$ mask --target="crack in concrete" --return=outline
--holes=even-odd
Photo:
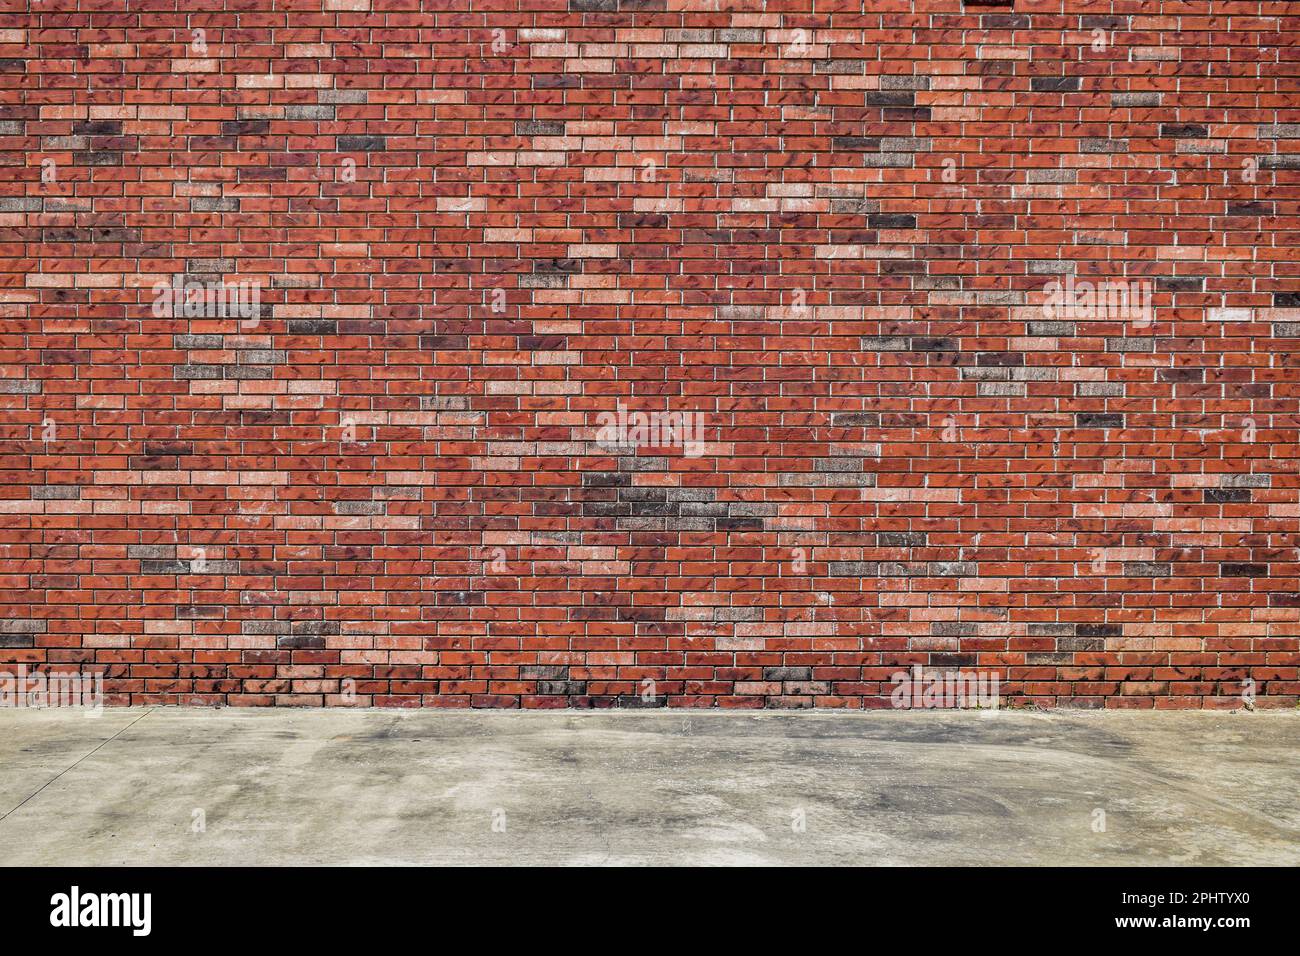
[[[23,800],[0,816],[0,823],[24,806],[51,785],[104,747],[120,736],[126,731],[154,712],[155,708],[150,708],[134,720],[124,726],[111,736],[100,743],[80,758],[62,770]]]

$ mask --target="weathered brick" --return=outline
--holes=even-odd
[[[468,16],[401,3],[241,0],[237,14],[209,25],[210,58],[187,54],[172,12],[104,0],[23,31],[0,62],[1,228],[0,288],[7,588],[0,611],[0,666],[75,661],[104,668],[111,700],[146,705],[193,700],[315,705],[351,677],[367,703],[456,707],[887,707],[893,670],[994,671],[1015,703],[1149,707],[1222,706],[1254,677],[1261,707],[1300,701],[1300,611],[1294,543],[1300,277],[1295,181],[1300,149],[1287,17],[1231,10],[1216,18],[1167,3],[1044,9],[997,0],[928,4],[675,5],[662,0],[564,0],[539,11],[509,0]],[[237,313],[157,314],[154,287],[177,276],[228,298],[247,281],[257,297]]]

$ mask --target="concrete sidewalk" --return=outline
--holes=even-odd
[[[163,864],[858,864],[971,865],[1300,864],[1300,716],[1294,713],[898,712],[859,713],[291,711],[287,710],[110,709],[94,720],[72,711],[0,711],[0,863],[8,865]]]

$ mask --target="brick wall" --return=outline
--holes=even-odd
[[[299,705],[889,707],[899,672],[997,674],[1003,703],[1129,707],[1292,706],[1300,657],[1300,414],[1300,22],[1291,3],[650,0],[241,0],[216,13],[170,0],[6,0],[0,10],[0,664],[104,674],[112,701]]]

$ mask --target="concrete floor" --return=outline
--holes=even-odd
[[[986,865],[1300,864],[1300,715],[1293,713],[898,712],[797,714],[212,710],[160,708],[107,710],[94,720],[72,711],[0,711],[0,863],[9,865],[180,864],[843,864]]]

